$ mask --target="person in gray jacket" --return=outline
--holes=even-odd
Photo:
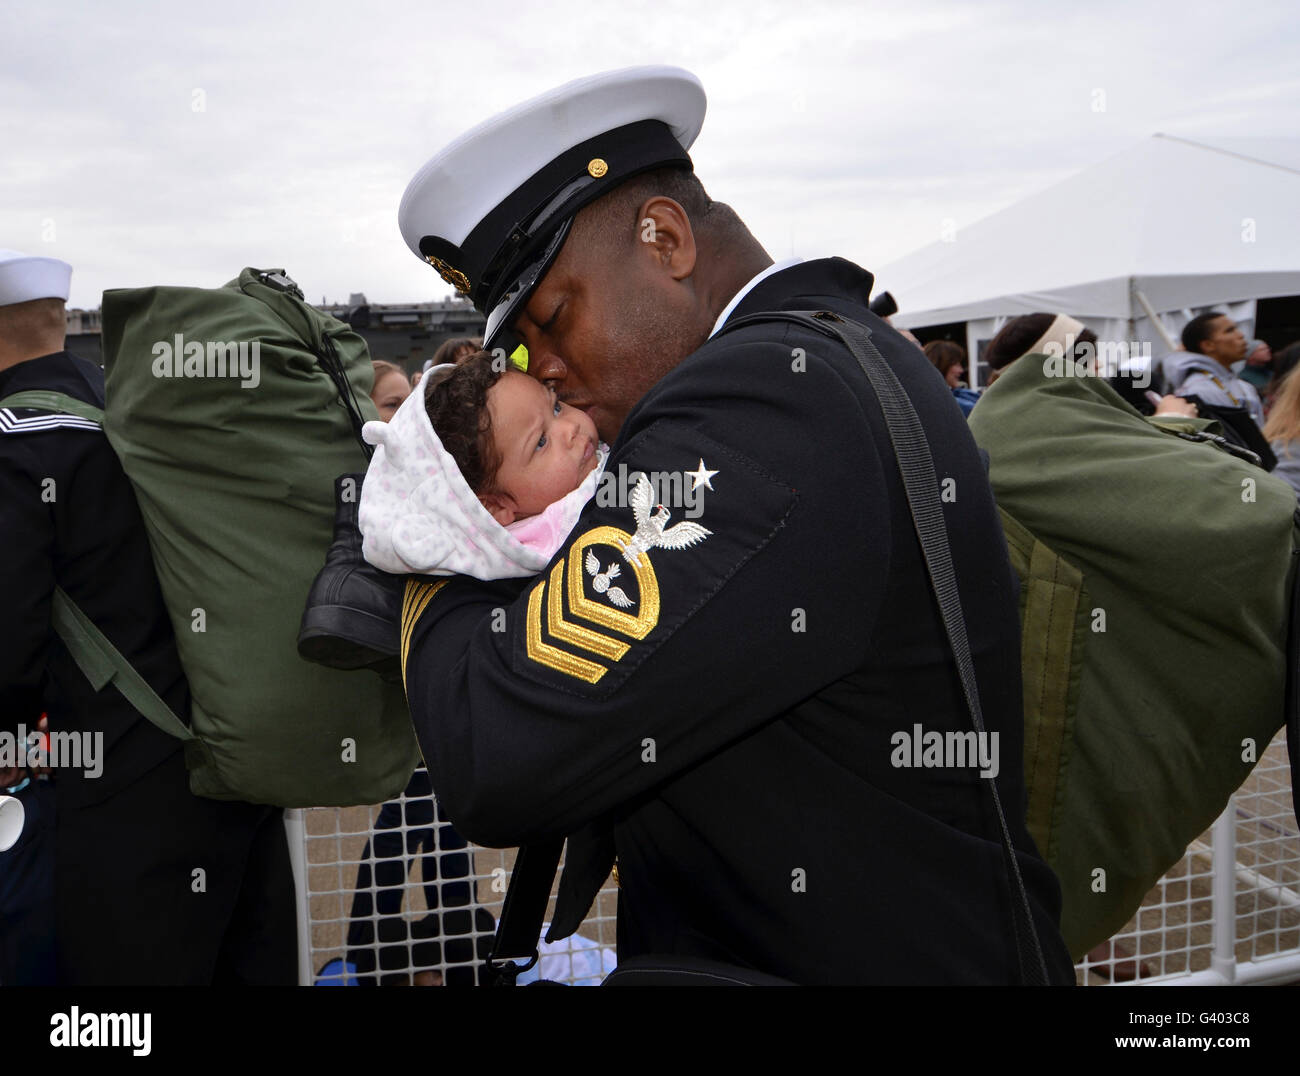
[[[1209,312],[1192,319],[1182,331],[1183,351],[1174,353],[1164,359],[1164,371],[1171,391],[1180,396],[1196,396],[1206,403],[1226,407],[1243,407],[1261,429],[1264,424],[1264,412],[1257,390],[1230,370],[1231,365],[1245,357],[1246,339],[1231,318],[1221,313]]]

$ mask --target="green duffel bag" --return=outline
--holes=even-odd
[[[1064,938],[1075,959],[1122,928],[1155,883],[1218,816],[1283,722],[1288,621],[1297,547],[1296,495],[1289,485],[1208,441],[1205,421],[1147,421],[1099,377],[1049,375],[1045,355],[1027,355],[1009,366],[970,414],[970,431],[991,457],[990,475],[1021,590],[1028,828],[1062,883]]]
[[[191,735],[185,747],[192,791],[199,796],[293,807],[372,804],[403,791],[419,758],[402,687],[369,671],[343,672],[309,663],[297,654],[297,637],[306,595],[332,540],[335,477],[367,467],[359,424],[378,417],[369,396],[373,374],[365,342],[346,325],[311,308],[283,271],[245,268],[237,279],[218,289],[159,287],[107,291],[102,309],[107,403],[103,427],[136,492],[192,698]]]

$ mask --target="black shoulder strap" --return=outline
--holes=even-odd
[[[978,690],[948,542],[933,461],[919,417],[893,372],[870,339],[868,328],[828,311],[783,311],[754,314],[730,321],[722,331],[773,321],[789,321],[840,341],[855,356],[869,380],[882,407],[930,579],[960,675],[969,714],[978,733],[985,732]],[[521,851],[511,878],[493,957],[534,955],[559,854],[559,842]],[[994,778],[989,779],[1012,898],[1012,920],[1022,983],[1033,985],[1047,985],[1047,970]]]
[[[488,962],[493,978],[488,980],[494,985],[512,986],[517,975],[533,966],[539,958],[538,945],[549,899],[564,841],[554,840],[523,846],[518,851],[503,907],[493,948]],[[527,959],[525,964],[513,964],[514,959]]]
[[[918,415],[894,373],[871,341],[869,328],[829,311],[762,312],[730,321],[723,331],[774,320],[790,321],[841,341],[853,354],[869,380],[882,409],[933,590],[959,672],[969,715],[978,734],[985,732],[975,674],[943,514],[932,456]],[[1013,905],[1013,923],[1022,984],[1047,985],[1046,967],[994,778],[987,779],[996,812]]]

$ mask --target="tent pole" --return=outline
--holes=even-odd
[[[978,342],[975,338],[972,319],[965,322],[965,339],[967,355],[967,364],[968,384],[971,389],[980,389],[977,350]]]
[[[1179,345],[1169,335],[1147,298],[1141,290],[1135,286],[1132,290],[1134,296],[1143,308],[1147,316],[1170,351],[1179,350]]]

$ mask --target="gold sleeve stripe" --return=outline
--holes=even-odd
[[[432,599],[451,579],[446,579],[433,583],[423,583],[412,580],[407,581],[404,598],[400,645],[400,659],[404,688],[406,679],[406,667],[410,640],[416,623]]]
[[[540,582],[532,591],[529,598],[526,628],[526,644],[528,657],[540,664],[593,684],[600,680],[607,671],[606,667],[549,645],[542,640],[541,611],[545,582]]]
[[[629,649],[629,645],[563,619],[561,607],[563,591],[564,559],[555,564],[550,575],[550,587],[547,603],[547,629],[550,635],[558,640],[574,644],[601,656],[615,660],[620,659]]]
[[[420,596],[430,588],[431,584],[422,583],[412,580],[408,580],[405,585],[400,628],[400,639],[405,642],[408,627],[411,621],[411,616],[416,602]]]
[[[412,616],[416,604],[423,595],[431,590],[437,584],[408,579],[405,586],[401,622],[401,634],[405,636],[414,618]]]

